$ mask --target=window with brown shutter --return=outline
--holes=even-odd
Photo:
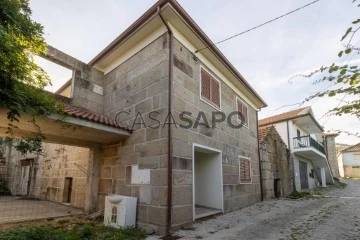
[[[248,113],[248,108],[246,104],[239,98],[238,97],[236,98],[237,104],[237,111],[242,114],[242,118],[239,113],[238,120],[240,122],[244,121],[243,125],[247,127],[249,126]]]
[[[220,92],[220,82],[208,72],[203,68],[201,68],[201,99],[202,99],[209,103],[218,108],[220,108],[220,97],[221,99]]]
[[[240,183],[251,183],[251,168],[250,159],[243,157],[240,156],[239,159],[239,167],[240,179]]]

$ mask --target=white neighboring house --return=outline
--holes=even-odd
[[[298,191],[310,189],[319,186],[326,186],[327,183],[334,183],[333,174],[331,170],[326,151],[323,143],[325,139],[324,130],[316,120],[313,114],[311,107],[305,107],[260,120],[259,123],[260,127],[273,125],[278,132],[290,151],[290,166],[292,167],[295,181],[294,182],[294,188]],[[327,145],[328,148],[334,148],[335,153],[335,144]],[[333,138],[331,142],[335,142]],[[334,138],[333,134],[331,137]]]
[[[340,172],[340,176],[344,178],[360,178],[360,143],[359,143],[352,146],[350,146],[342,150],[341,151],[338,157],[338,160]]]

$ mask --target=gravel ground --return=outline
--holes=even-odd
[[[337,239],[360,239],[360,181],[352,180],[343,180],[348,186],[344,189],[335,189],[331,187],[321,191],[323,194],[323,198],[294,200],[286,199],[272,200],[256,204],[246,208],[211,219],[195,223],[189,227],[175,233],[183,239],[273,239],[279,240],[296,239],[300,240],[307,239],[324,239],[328,240]],[[149,237],[149,239],[158,239],[155,237]]]

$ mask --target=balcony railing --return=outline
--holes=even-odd
[[[296,137],[293,139],[293,143],[294,149],[299,148],[312,147],[316,149],[322,153],[326,155],[325,150],[324,146],[323,146],[318,142],[314,139],[308,135],[306,136]]]

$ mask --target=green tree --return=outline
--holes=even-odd
[[[7,116],[9,121],[8,130],[8,137],[12,135],[17,123],[22,116],[28,115],[32,118],[31,122],[36,129],[35,133],[29,136],[24,136],[17,147],[22,153],[41,151],[41,142],[43,139],[40,128],[36,122],[37,117],[45,116],[51,113],[60,111],[61,107],[52,95],[44,91],[44,87],[51,83],[49,77],[34,61],[34,55],[38,55],[46,53],[47,46],[43,37],[43,27],[38,23],[31,19],[31,13],[28,0],[0,0],[0,99],[0,107],[8,109]]]
[[[341,102],[334,108],[329,111],[328,114],[332,114],[340,116],[345,115],[350,115],[358,117],[360,120],[360,69],[359,65],[344,61],[344,63],[340,64],[333,63],[331,66],[322,67],[308,75],[305,77],[312,77],[323,72],[324,76],[320,79],[315,81],[315,83],[327,82],[331,82],[331,88],[318,92],[305,100],[308,101],[317,97],[322,97],[326,96],[333,97],[340,95],[344,96]],[[338,57],[343,60],[345,60],[346,56],[350,54],[360,54],[360,48],[353,45],[353,41],[357,35],[360,28],[360,19],[355,19],[341,38],[341,40],[344,44],[344,49],[338,53]],[[346,102],[342,106],[341,104],[346,96],[353,96],[354,100]],[[359,0],[353,0],[353,3],[357,5],[356,7],[360,7]]]

